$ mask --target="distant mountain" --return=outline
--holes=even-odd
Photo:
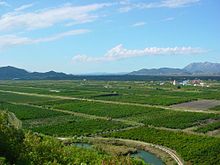
[[[0,79],[14,79],[23,77],[27,77],[29,74],[30,73],[26,71],[26,70],[13,67],[9,66],[5,67],[1,67],[0,70]]]
[[[109,79],[109,77],[113,77],[117,79],[116,77],[123,76],[133,76],[131,75],[137,76],[141,75],[146,76],[220,76],[220,63],[215,63],[205,62],[203,63],[192,63],[188,65],[182,69],[176,68],[170,68],[148,69],[143,69],[129,73],[116,73],[114,74],[98,73],[79,75],[75,75],[67,74],[60,72],[51,71],[43,73],[37,72],[29,72],[23,69],[16,68],[11,66],[4,67],[0,67],[0,80],[15,80],[19,79],[24,80],[44,80],[75,79],[103,79],[99,77],[104,77],[104,79]]]
[[[188,65],[184,68],[183,68],[184,70],[193,74],[215,74],[220,75],[220,63],[215,63],[205,62],[203,63],[192,63]]]
[[[127,72],[123,72],[115,73],[101,72],[91,72],[93,73],[88,73],[80,74],[80,76],[107,76],[116,75],[114,76],[121,75],[125,75],[129,73]]]
[[[150,69],[143,69],[136,71],[134,71],[128,74],[129,75],[153,75],[157,76],[161,75],[174,76],[180,76],[199,75],[203,75],[210,76],[219,75],[220,77],[220,63],[215,63],[206,62],[202,63],[192,63],[188,65],[182,69],[174,68],[168,68]]]
[[[60,79],[69,78],[67,77],[71,76],[73,75],[68,75],[64,73],[60,72],[50,71],[48,72],[42,73],[38,72],[34,72],[30,73],[31,80],[32,79]]]
[[[66,79],[71,77],[73,75],[68,75],[64,73],[60,73],[52,71],[47,72],[43,73],[37,72],[29,72],[23,69],[16,68],[14,67],[9,66],[5,67],[1,67],[0,70],[0,80],[7,80],[24,79]]]
[[[186,71],[181,69],[173,68],[160,68],[158,69],[143,69],[136,71],[132,71],[134,72],[129,73],[129,75],[162,75],[160,76],[165,75],[179,75],[177,76],[182,75],[189,75],[191,74]]]

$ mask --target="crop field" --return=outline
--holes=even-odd
[[[116,122],[104,120],[96,119],[95,120],[83,118],[78,116],[68,115],[67,115],[63,112],[61,112],[29,106],[28,105],[24,105],[5,103],[0,103],[0,110],[6,110],[14,113],[18,118],[19,119],[23,121],[23,126],[24,128],[34,130],[32,131],[43,133],[47,135],[62,136],[66,136],[83,135],[87,134],[87,135],[101,132],[108,131],[116,129],[120,129],[128,127],[129,125],[124,124],[120,122]]]
[[[20,120],[36,119],[41,118],[45,118],[57,116],[65,114],[61,112],[52,111],[45,109],[33,107],[31,107],[27,105],[12,104],[8,103],[0,102],[0,110],[7,110],[14,113]]]
[[[61,109],[71,111],[104,117],[117,118],[121,118],[142,123],[144,124],[156,126],[160,127],[175,128],[183,129],[184,128],[190,127],[206,120],[207,119],[213,119],[220,118],[220,115],[214,114],[195,113],[191,112],[181,112],[170,110],[165,110],[160,108],[148,107],[140,107],[133,105],[120,105],[100,103],[95,102],[81,101],[72,101],[64,100],[62,101],[53,101],[49,102],[37,103],[39,105],[57,109]]]
[[[60,137],[67,136],[90,136],[90,135],[104,132],[109,131],[116,129],[120,129],[128,127],[129,126],[119,122],[115,122],[97,119],[95,120],[78,117],[73,116],[69,117],[62,116],[61,118],[51,118],[51,120],[54,120],[58,122],[55,122],[51,123],[50,120],[44,119],[39,122],[38,120],[38,122],[43,124],[38,124],[34,126],[30,127],[34,132],[39,132],[47,135],[51,135]],[[48,122],[51,124],[44,124]],[[31,122],[35,122],[37,121],[33,121]]]
[[[208,119],[219,119],[220,117],[220,115],[212,114],[195,113],[191,112],[181,112],[169,110],[164,110],[166,111],[156,112],[156,111],[152,113],[134,116],[128,118],[126,119],[131,120],[143,123],[147,125],[150,125],[158,127],[163,127],[177,129],[182,129],[194,126],[206,121]]]
[[[48,105],[44,101],[43,104],[44,106],[50,106],[53,108],[58,109],[62,109],[70,111],[78,112],[93,115],[107,117],[115,118],[119,118],[126,117],[134,115],[150,113],[155,111],[158,112],[163,111],[163,109],[148,107],[141,107],[129,105],[111,104],[101,103],[97,102],[85,101],[77,101],[79,100],[70,101],[64,100],[66,101],[60,101],[62,102],[56,101],[48,102]],[[42,103],[37,103],[40,104]]]
[[[76,80],[74,81],[0,81],[0,111],[9,111],[15,114],[17,118],[21,120],[23,129],[51,136],[64,138],[77,137],[91,137],[102,136],[137,140],[143,142],[151,143],[168,147],[173,150],[188,164],[202,164],[206,165],[219,163],[220,137],[219,125],[220,117],[220,110],[219,106],[220,100],[220,82],[216,81],[207,81],[208,87],[182,86],[178,88],[167,81],[162,86],[160,81],[98,81]]]
[[[54,83],[51,81],[24,81],[26,82],[19,81],[11,82],[5,81],[7,82],[0,82],[0,90],[4,90],[21,92],[34,93],[64,96],[82,98],[89,98],[101,100],[106,100],[137,103],[143,104],[160,105],[171,105],[191,101],[201,99],[213,99],[220,100],[220,93],[216,91],[218,91],[219,86],[215,83],[208,88],[188,86],[184,86],[180,89],[178,89],[174,86],[168,84],[162,85],[164,86],[159,85],[159,82],[146,82],[124,81],[120,82],[114,81],[67,81],[58,81]],[[163,99],[159,98],[163,97]]]
[[[220,121],[215,121],[217,122],[210,123],[206,125],[200,127],[195,130],[196,132],[205,133],[206,133],[210,131],[219,130],[220,132]]]
[[[48,101],[51,100],[56,100],[53,98],[54,99],[41,97],[35,96],[28,96],[16,94],[13,93],[3,92],[0,91],[0,101],[3,102],[10,102],[25,103],[36,102],[48,100]]]
[[[197,100],[199,101],[194,101],[190,102],[182,103],[174,105],[171,107],[178,108],[192,109],[203,110],[207,110],[213,108],[217,106],[220,106],[220,100]]]

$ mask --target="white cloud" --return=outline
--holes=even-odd
[[[192,5],[191,4],[199,2],[201,0],[163,0],[160,5],[157,6],[160,7],[164,7],[173,8],[184,7],[188,5]]]
[[[196,54],[203,53],[204,51],[204,50],[200,48],[186,47],[171,47],[163,48],[153,47],[141,49],[136,49],[130,50],[123,47],[124,46],[120,44],[115,47],[109,50],[104,56],[98,57],[93,57],[85,55],[77,55],[72,58],[72,61],[75,62],[104,62],[120,60],[129,58],[146,56],[155,55],[179,55]]]
[[[66,32],[57,34],[49,37],[33,39],[26,37],[21,37],[14,35],[8,35],[0,36],[0,49],[8,48],[14,46],[21,45],[34,44],[38,43],[54,41],[65,37],[67,36],[71,36],[78,35],[90,32],[89,30],[85,29],[79,29],[77,30],[68,31]]]
[[[145,22],[141,21],[143,22],[137,22],[131,26],[136,27],[143,26],[147,23]]]
[[[32,40],[28,38],[24,37],[18,37],[14,35],[3,35],[5,36],[0,36],[0,49],[2,49],[8,47],[19,45],[22,45],[27,44],[31,42],[32,42]]]
[[[127,12],[133,9],[143,9],[160,8],[176,8],[185,7],[199,2],[201,0],[161,0],[157,2],[148,3],[142,2],[138,3],[129,1],[130,0],[123,0],[118,3],[122,6],[119,9],[120,12]]]
[[[0,0],[0,6],[4,6],[8,7],[10,5],[5,1]]]
[[[102,3],[98,4],[94,4],[82,6],[65,5],[60,7],[53,8],[24,13],[22,12],[13,12],[7,13],[1,16],[0,19],[0,31],[4,31],[5,30],[21,28],[22,29],[37,29],[50,27],[59,23],[64,23],[70,22],[76,24],[84,23],[93,21],[99,17],[97,14],[94,14],[94,11],[96,11],[110,5],[111,4]],[[30,7],[30,5],[28,6],[23,6],[20,10],[25,8]]]
[[[35,4],[32,3],[30,4],[26,4],[19,7],[14,10],[16,11],[20,11],[30,8]]]

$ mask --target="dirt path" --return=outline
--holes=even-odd
[[[169,107],[165,106],[161,106],[145,104],[133,103],[126,102],[110,101],[102,100],[90,99],[80,98],[64,96],[58,96],[42,94],[32,93],[19,92],[11,91],[0,90],[0,92],[10,93],[22,95],[31,96],[43,97],[59,99],[76,100],[82,101],[95,102],[108,104],[125,105],[137,106],[142,107],[146,107],[159,108],[164,109],[177,111],[190,112],[203,113],[216,114],[220,114],[220,112],[215,111],[211,111],[193,110],[189,110],[178,108]]]

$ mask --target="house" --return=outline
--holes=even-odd
[[[198,86],[205,87],[206,85],[202,80],[192,80],[191,83],[193,86]],[[208,87],[209,86],[207,86],[207,87]]]
[[[183,81],[179,84],[185,86],[186,85],[190,85],[190,81],[189,80],[185,80]]]

